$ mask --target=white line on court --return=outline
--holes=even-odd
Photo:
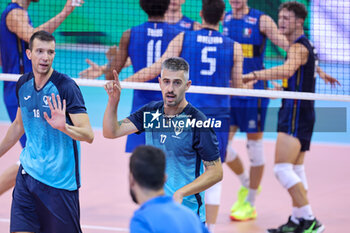
[[[85,225],[80,225],[83,226],[81,227],[85,229],[100,230],[116,232],[129,232],[129,229],[125,228],[108,227],[104,226]],[[4,222],[9,223],[10,221],[10,219],[4,218],[0,218],[0,222]]]

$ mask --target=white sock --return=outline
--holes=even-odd
[[[255,205],[255,201],[257,192],[257,189],[249,189],[249,190],[246,200],[248,202],[253,206]]]
[[[299,208],[299,211],[300,217],[306,220],[311,220],[315,219],[315,218],[312,211],[311,207],[312,206],[308,204],[308,205],[303,206]]]
[[[294,164],[293,169],[297,175],[298,175],[301,180],[301,182],[302,182],[305,189],[306,190],[308,190],[308,185],[306,176],[305,169],[303,164],[299,165],[295,165]]]
[[[244,187],[249,188],[249,184],[250,182],[248,174],[245,172],[241,173],[243,174],[238,175],[238,177],[241,183]]]
[[[210,233],[214,233],[215,228],[215,224],[209,224],[207,223],[206,225]]]
[[[298,219],[299,217],[300,219],[299,212],[299,208],[297,207],[293,207],[291,218],[291,219],[294,223],[298,224],[300,223]]]

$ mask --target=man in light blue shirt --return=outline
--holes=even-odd
[[[130,222],[130,233],[142,233],[146,232],[159,233],[183,233],[187,232],[196,233],[208,233],[208,231],[204,225],[199,219],[197,215],[187,208],[174,201],[172,197],[165,195],[163,187],[166,179],[165,170],[165,155],[163,151],[153,146],[140,146],[133,151],[130,160],[130,172],[129,176],[130,194],[134,202],[142,206],[136,211]]]

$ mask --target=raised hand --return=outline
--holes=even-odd
[[[57,102],[55,96],[52,92],[51,98],[52,100],[52,104],[50,98],[47,97],[47,99],[51,113],[51,119],[45,111],[44,113],[44,117],[49,124],[55,129],[57,129],[61,131],[64,131],[66,127],[66,114],[65,116],[66,110],[66,100],[64,99],[62,104],[59,94],[58,96],[57,94]]]
[[[80,72],[79,75],[80,78],[91,79],[95,79],[103,75],[104,71],[104,66],[100,66],[89,59],[84,60],[91,66]]]
[[[67,1],[62,11],[68,13],[68,14],[72,13],[75,8],[75,7],[79,6],[79,7],[83,5],[84,4],[84,0],[67,0]]]
[[[337,86],[335,85],[337,85],[341,86],[340,82],[335,78],[334,78],[328,74],[324,72],[321,74],[319,74],[321,78],[325,81],[326,84],[330,84],[333,88]]]
[[[107,82],[104,86],[105,89],[109,97],[109,101],[112,101],[112,103],[117,104],[119,103],[121,91],[121,86],[119,80],[118,74],[115,69],[114,71],[113,69],[113,74],[114,80],[112,81]]]

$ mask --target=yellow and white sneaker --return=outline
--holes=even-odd
[[[230,215],[231,220],[236,221],[245,221],[249,220],[256,219],[257,215],[257,213],[255,207],[250,205],[250,203],[245,201],[237,210]]]

